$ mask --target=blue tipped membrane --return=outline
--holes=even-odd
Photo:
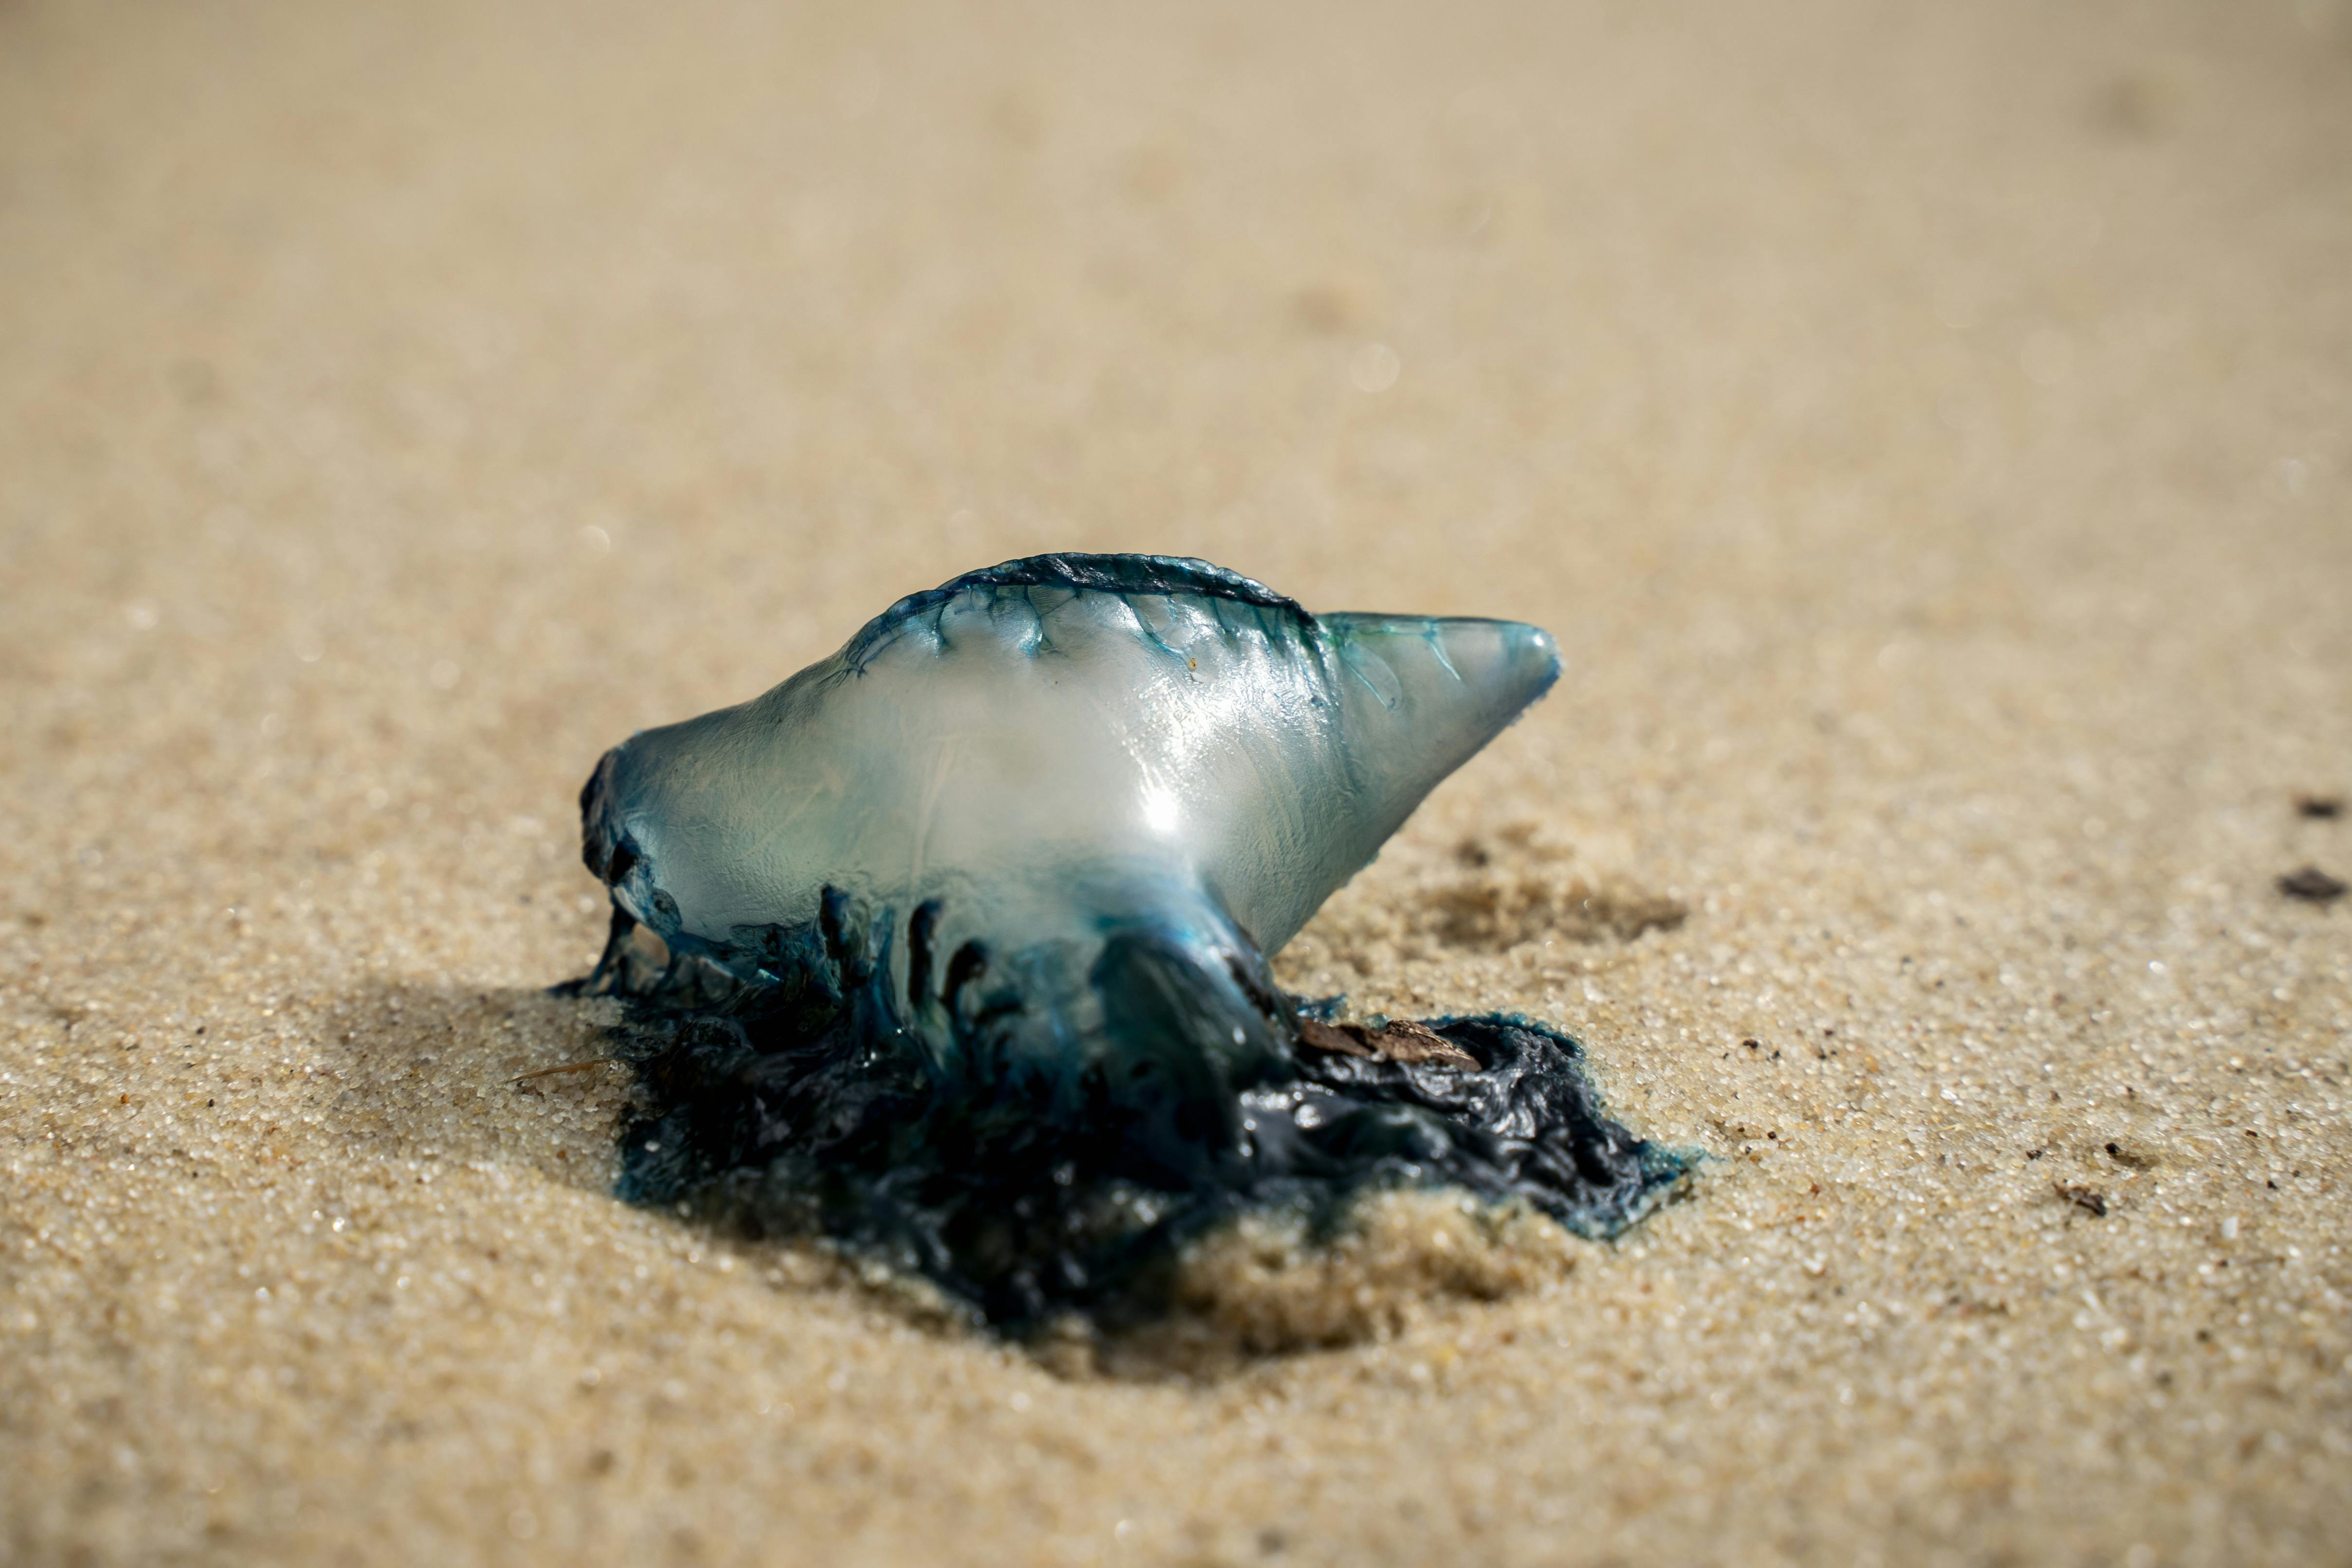
[[[1647,1211],[1685,1166],[1603,1116],[1569,1037],[1521,1018],[1452,1019],[1381,1033],[1331,1027],[1274,984],[1266,962],[1442,781],[1553,685],[1559,664],[1547,632],[1508,621],[1308,612],[1255,581],[1195,559],[1055,554],[1007,563],[902,600],[826,659],[747,704],[637,735],[604,756],[583,792],[584,860],[611,890],[613,936],[595,971],[567,988],[627,1000],[619,1047],[639,1071],[643,1112],[624,1133],[623,1197],[692,1206],[751,1231],[818,1229],[929,1276],[993,1322],[1017,1329],[1071,1309],[1112,1318],[1150,1312],[1180,1244],[1248,1206],[1302,1205],[1328,1220],[1365,1186],[1442,1183],[1531,1205],[1585,1235],[1610,1236]]]

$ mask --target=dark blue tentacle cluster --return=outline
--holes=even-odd
[[[1570,1038],[1521,1017],[1447,1018],[1427,1026],[1479,1064],[1412,1063],[1312,1049],[1300,1028],[1316,1010],[1280,992],[1254,952],[1206,963],[1197,945],[1146,927],[1114,934],[1086,977],[1113,1045],[1070,1082],[1022,1078],[1011,1036],[1038,1024],[1038,999],[990,982],[986,954],[924,957],[916,936],[940,918],[919,908],[906,925],[918,947],[906,989],[947,1008],[958,1037],[948,1069],[903,1021],[911,999],[891,985],[889,916],[831,888],[809,921],[746,936],[771,983],[713,998],[706,967],[683,958],[620,984],[629,1016],[614,1040],[639,1075],[640,1104],[624,1135],[621,1195],[636,1202],[690,1205],[706,1217],[755,1234],[817,1231],[931,1279],[992,1323],[1016,1330],[1072,1309],[1114,1319],[1150,1314],[1160,1303],[1181,1244],[1248,1207],[1298,1206],[1327,1225],[1365,1189],[1444,1183],[1489,1199],[1523,1201],[1586,1236],[1609,1237],[1651,1208],[1685,1172],[1685,1159],[1636,1138],[1605,1114]]]

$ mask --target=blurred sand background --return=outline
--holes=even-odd
[[[2352,877],[2352,821],[2298,815],[2297,793],[2352,790],[2352,13],[2344,4],[1217,5],[7,4],[0,47],[0,1558],[28,1563],[2253,1563],[2352,1562],[2351,906],[2291,900],[2274,880],[2307,862]],[[604,1069],[509,1081],[592,1054],[602,1008],[540,994],[594,957],[602,904],[575,856],[573,793],[601,749],[636,727],[742,699],[831,649],[897,595],[1015,554],[1065,548],[1199,553],[1322,607],[1497,613],[1552,627],[1570,674],[1545,705],[1449,785],[1291,951],[1285,975],[1368,1010],[1527,1009],[1584,1037],[1614,1109],[1642,1133],[1713,1154],[1690,1196],[1612,1247],[1490,1226],[1437,1201],[1390,1206],[1333,1258],[1246,1237],[1197,1264],[1198,1355],[993,1344],[804,1249],[740,1246],[606,1197],[616,1084]]]

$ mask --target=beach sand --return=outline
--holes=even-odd
[[[1235,6],[12,4],[0,34],[0,1556],[14,1563],[2263,1563],[2352,1562],[2352,910],[2279,890],[2304,865],[2352,878],[2352,820],[2297,801],[2352,790],[2352,7],[2303,5]],[[1553,695],[1448,784],[1283,958],[1286,983],[1373,1014],[1521,1009],[1575,1032],[1616,1115],[1706,1159],[1686,1195],[1612,1245],[1425,1196],[1380,1207],[1331,1254],[1255,1226],[1193,1260],[1185,1318],[1152,1341],[1006,1346],[954,1323],[901,1284],[812,1248],[737,1242],[609,1196],[620,1074],[593,1061],[609,1007],[544,995],[595,957],[604,901],[577,859],[574,794],[602,749],[638,727],[743,699],[831,650],[899,593],[1052,548],[1201,554],[1320,607],[1500,614],[1549,626],[1569,664]]]

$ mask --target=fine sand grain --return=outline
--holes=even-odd
[[[0,1557],[13,1563],[2315,1563],[2352,1562],[2352,905],[2281,889],[2300,868],[2352,878],[2352,817],[2297,802],[2352,786],[2352,12],[2344,4],[1233,5],[7,4],[0,29]],[[1045,548],[1200,553],[1322,607],[1498,613],[1553,628],[1570,667],[1554,695],[1443,790],[1285,956],[1286,982],[1369,1014],[1524,1009],[1579,1034],[1620,1117],[1708,1157],[1687,1196],[1612,1246],[1424,1195],[1380,1206],[1328,1251],[1265,1219],[1201,1249],[1178,1320],[1131,1341],[993,1343],[901,1284],[808,1248],[738,1243],[608,1197],[619,1074],[590,1061],[607,1006],[544,996],[597,951],[602,902],[575,858],[572,795],[601,749],[636,727],[742,699],[829,650],[902,591]]]

